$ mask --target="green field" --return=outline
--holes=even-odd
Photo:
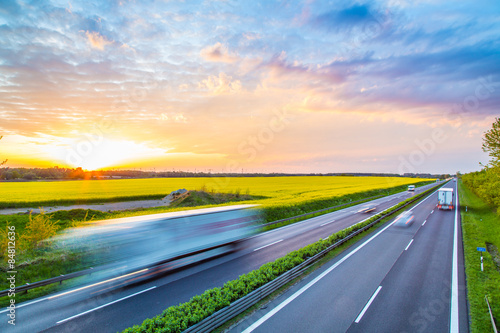
[[[259,177],[165,178],[135,179],[38,182],[6,182],[0,183],[0,208],[15,207],[46,206],[61,204],[90,203],[147,199],[159,199],[173,191],[182,188],[189,190],[195,190],[204,189],[208,191],[227,193],[236,193],[265,196],[258,202],[265,205],[292,205],[299,202],[312,201],[369,191],[417,183],[426,180],[420,179],[393,177],[360,177],[310,176],[301,177]]]

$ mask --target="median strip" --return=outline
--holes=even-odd
[[[268,313],[244,331],[243,333],[249,333],[251,332],[261,325],[288,304],[307,290],[340,265],[360,250],[383,232],[389,228],[393,223],[393,221],[373,236],[360,245],[341,259],[335,263],[320,275],[296,292],[291,296],[281,303],[275,308]]]

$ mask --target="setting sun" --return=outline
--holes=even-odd
[[[113,140],[105,138],[98,140],[90,140],[88,135],[79,140],[75,140],[68,146],[63,149],[57,149],[52,152],[52,157],[56,160],[60,160],[73,167],[80,167],[86,170],[95,170],[112,167],[119,167],[123,164],[138,159],[148,159],[165,155],[166,150],[157,148],[151,148],[143,144],[139,144],[132,141],[122,140]]]

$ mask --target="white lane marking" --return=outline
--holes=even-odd
[[[373,236],[367,240],[351,252],[334,264],[321,274],[313,280],[296,292],[254,323],[242,332],[244,333],[248,333],[252,332],[279,311],[311,287],[325,276],[332,271],[349,258],[383,232],[393,225],[395,221],[393,221]],[[425,201],[438,191],[437,190],[429,195],[412,208],[413,209]]]
[[[253,250],[253,251],[257,251],[259,250],[267,247],[278,243],[284,240],[285,239],[281,239],[281,240],[276,241],[272,243],[266,245]]]
[[[458,187],[457,185],[456,190],[455,218],[454,227],[453,250],[452,263],[452,271],[451,298],[450,321],[450,332],[459,332],[459,314],[458,291],[458,232]]]
[[[432,209],[431,214],[434,213],[434,209],[433,211]]]
[[[362,311],[358,316],[355,321],[355,323],[359,323],[365,313],[368,309],[371,304],[382,288],[382,286],[379,286],[375,292],[369,300],[368,302],[365,306]]]
[[[32,301],[33,302],[24,303],[20,305],[16,305],[16,309],[29,305],[43,301],[48,299],[48,297],[44,298]],[[2,313],[6,312],[10,310],[8,307],[7,309],[0,311],[0,313]]]
[[[102,305],[89,310],[73,316],[67,318],[57,322],[56,324],[60,324],[73,319],[81,316],[94,311],[105,307],[121,301],[132,297],[142,293],[146,292],[155,288],[157,287],[155,286],[149,288],[144,290],[125,297],[119,299]]]
[[[424,220],[423,224],[421,225],[424,226],[427,221],[428,220]]]
[[[324,226],[334,222],[336,221],[334,220],[327,222],[320,225],[320,226]]]
[[[411,239],[411,240],[405,249],[406,252],[412,243],[414,239]]]

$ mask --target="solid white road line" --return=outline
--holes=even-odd
[[[406,252],[412,243],[414,239],[411,239],[411,240],[405,249]]]
[[[382,286],[379,286],[375,292],[369,300],[368,302],[365,306],[362,311],[358,316],[355,321],[355,323],[359,323],[365,313],[368,309],[371,304],[382,288]]]
[[[327,222],[320,225],[320,226],[324,226],[334,222],[336,221],[334,220]]]
[[[155,286],[149,288],[144,290],[125,297],[119,299],[102,305],[97,307],[81,313],[62,320],[57,322],[56,324],[60,324],[73,319],[81,316],[94,311],[100,309],[118,302],[132,297],[142,293],[146,292],[155,288],[157,287]]]
[[[455,221],[454,228],[452,267],[451,299],[450,322],[450,332],[459,332],[459,315],[458,292],[458,229],[458,185],[456,188]]]
[[[284,240],[285,239],[281,239],[281,240],[276,241],[272,243],[266,245],[253,250],[253,251],[257,251],[259,250],[267,247],[278,243]]]

